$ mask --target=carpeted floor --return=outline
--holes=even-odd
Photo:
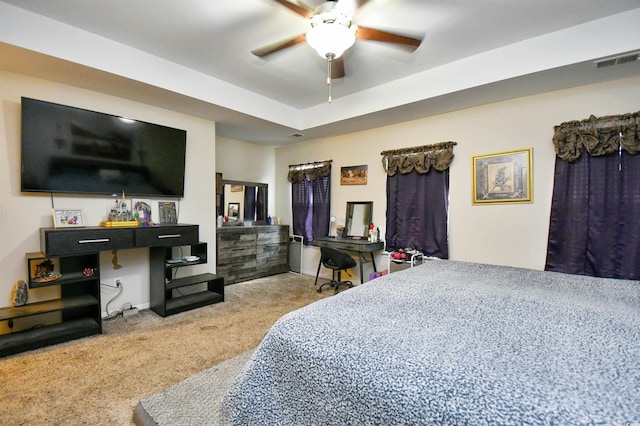
[[[333,294],[331,290],[318,294],[314,287],[314,278],[289,273],[231,285],[225,288],[225,302],[163,318],[148,310],[134,316],[104,323],[104,334],[32,351],[0,359],[0,377],[2,381],[0,392],[0,423],[10,425],[96,425],[101,424],[130,425],[134,408],[144,398],[157,393],[185,379],[256,347],[266,332],[277,319],[286,313]]]
[[[194,375],[162,391],[142,399],[135,409],[134,414],[134,421],[137,425],[162,426],[218,425],[220,421],[220,410],[222,398],[240,373],[255,351],[251,350]]]

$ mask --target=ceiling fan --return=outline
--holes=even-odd
[[[369,0],[333,0],[325,1],[314,8],[299,6],[286,0],[273,0],[308,20],[311,28],[305,33],[298,35],[290,39],[253,50],[253,54],[259,57],[263,57],[286,48],[305,42],[315,49],[321,57],[327,60],[328,68],[327,84],[329,88],[329,102],[331,102],[331,79],[340,78],[345,76],[344,64],[342,54],[353,45],[356,39],[401,44],[415,50],[421,43],[421,39],[409,37],[372,28],[353,25],[353,17],[359,8],[366,4]]]

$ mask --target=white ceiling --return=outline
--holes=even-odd
[[[333,103],[327,103],[326,64],[307,44],[300,44],[261,59],[250,54],[251,50],[304,33],[309,28],[306,20],[273,0],[120,0],[98,1],[48,0],[1,0],[0,5],[0,69],[30,74],[216,120],[220,136],[275,146],[365,129],[514,97],[631,76],[640,75],[640,61],[596,70],[592,60],[640,50],[640,0],[370,0],[356,13],[354,21],[360,25],[425,39],[414,53],[399,46],[360,40],[344,55],[346,77],[333,82]],[[298,0],[299,5],[317,6],[322,0]]]

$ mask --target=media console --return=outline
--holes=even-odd
[[[30,279],[30,288],[48,285],[60,285],[60,299],[42,302],[29,303],[24,306],[0,308],[0,321],[12,322],[21,318],[45,314],[58,315],[59,322],[23,331],[0,335],[0,357],[82,337],[102,333],[100,294],[100,277],[99,252],[146,247],[150,248],[150,289],[151,309],[160,315],[165,316],[210,304],[224,301],[224,279],[210,273],[206,273],[173,279],[172,272],[179,267],[207,263],[207,243],[199,241],[199,225],[173,224],[148,227],[117,228],[95,227],[71,228],[40,228],[41,252],[27,254],[27,272],[31,278],[32,263],[57,258],[62,278],[41,284]],[[178,264],[167,262],[171,257],[171,247],[190,246],[192,255],[197,256],[197,260]],[[86,268],[94,270],[93,275],[85,276],[82,271]],[[195,289],[184,295],[178,290],[187,287]]]

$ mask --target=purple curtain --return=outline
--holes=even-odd
[[[316,237],[325,237],[329,235],[330,217],[330,177],[322,177],[324,178],[319,178],[312,182],[313,192],[313,197],[312,226],[312,236],[311,240]],[[306,237],[305,241],[310,241]]]
[[[441,171],[431,168],[428,173],[422,174],[415,171],[405,174],[397,173],[393,176],[387,176],[386,249],[391,250],[410,247],[421,250],[425,255],[448,259],[448,236],[447,231],[448,213],[449,169]]]
[[[251,220],[256,220],[255,214],[256,208],[256,187],[254,186],[245,185],[244,190],[244,221]]]
[[[330,214],[330,176],[324,176],[314,180],[304,179],[299,182],[292,182],[292,207],[293,229],[294,234],[304,236],[304,245],[310,245],[315,237],[323,237],[327,236],[329,232]]]
[[[258,186],[257,189],[256,204],[255,208],[256,214],[256,220],[266,220],[266,214],[268,214],[265,207],[266,205],[266,192],[267,188],[264,186]]]
[[[552,200],[546,270],[566,273],[613,278],[640,279],[640,191],[640,155],[631,155],[623,150],[611,155],[593,156],[583,152],[575,162],[569,162],[556,158],[554,187]]]

